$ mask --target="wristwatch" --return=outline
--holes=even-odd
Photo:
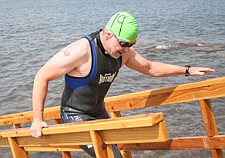
[[[186,69],[185,72],[185,76],[189,76],[189,68],[192,66],[188,65],[185,65]]]

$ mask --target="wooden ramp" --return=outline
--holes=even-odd
[[[12,125],[13,129],[0,130],[0,147],[10,147],[15,158],[18,155],[27,155],[29,151],[61,151],[63,158],[71,158],[70,151],[81,151],[79,145],[93,144],[95,147],[96,155],[101,158],[109,157],[113,157],[110,144],[117,144],[124,158],[131,158],[132,156],[130,151],[135,150],[211,150],[212,156],[214,158],[224,158],[222,149],[225,149],[225,135],[219,135],[211,103],[214,98],[220,98],[225,97],[225,77],[224,77],[170,87],[156,89],[123,95],[111,97],[105,99],[107,112],[108,111],[112,118],[110,119],[70,124],[58,125],[61,123],[59,106],[45,109],[44,116],[45,120],[51,120],[53,125],[42,130],[44,135],[43,139],[35,139],[31,137],[28,128],[23,128],[23,123],[32,122],[32,111],[0,116],[0,126],[5,126]],[[184,102],[197,102],[199,103],[200,108],[205,127],[206,135],[198,136],[169,138],[165,121],[162,113],[150,114],[123,117],[120,111],[130,110],[155,106],[161,107],[162,106],[177,104]],[[225,131],[220,131],[220,133],[224,133]]]

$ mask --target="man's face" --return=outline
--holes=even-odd
[[[126,41],[124,41],[116,37],[115,35],[111,34],[111,38],[109,40],[109,51],[108,53],[114,58],[118,58],[124,54],[124,53],[128,53],[130,51],[130,47],[136,43],[136,41],[132,42]]]

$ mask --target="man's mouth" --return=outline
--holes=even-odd
[[[121,55],[125,52],[122,51],[117,52]]]

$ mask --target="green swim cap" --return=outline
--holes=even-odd
[[[135,41],[138,35],[138,29],[136,19],[130,14],[126,12],[118,12],[112,16],[108,22],[106,26],[106,29],[114,34],[119,38],[123,40],[130,41]]]

